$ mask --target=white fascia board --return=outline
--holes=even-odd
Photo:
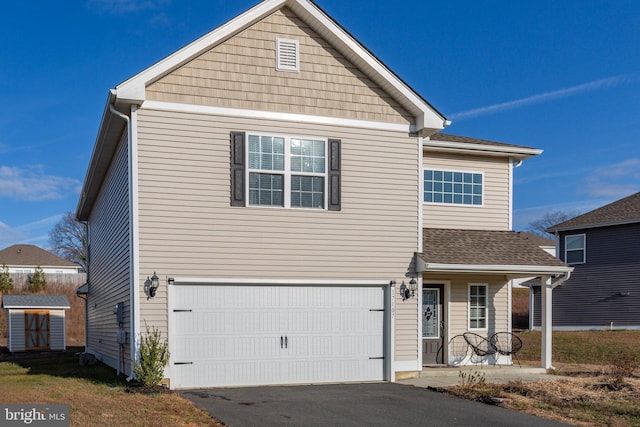
[[[144,109],[162,111],[168,111],[234,117],[256,119],[276,120],[303,123],[350,127],[379,130],[405,132],[409,133],[415,131],[415,125],[371,121],[324,116],[319,116],[259,110],[253,110],[234,108],[207,106],[175,103],[159,101],[146,101],[141,105],[140,109]]]
[[[605,222],[599,223],[595,223],[579,225],[564,227],[553,228],[553,232],[559,232],[570,231],[579,232],[587,229],[594,228],[622,225],[632,224],[640,222],[640,218],[634,218],[626,220]]]
[[[270,285],[289,285],[312,286],[321,286],[325,285],[332,286],[340,285],[347,286],[390,286],[390,280],[324,280],[292,279],[274,279],[252,278],[215,278],[193,277],[170,277],[175,285]]]
[[[56,306],[36,305],[5,305],[1,308],[10,309],[23,309],[27,310],[32,309],[61,310],[70,309],[70,306]]]
[[[484,154],[489,154],[512,157],[519,159],[524,159],[542,154],[544,150],[524,147],[502,146],[487,145],[445,141],[425,140],[423,144],[423,149],[450,151],[477,152],[481,152]]]
[[[142,102],[145,98],[145,91],[147,84],[164,75],[180,65],[192,59],[208,49],[226,39],[242,29],[251,25],[273,12],[285,4],[288,0],[269,0],[260,3],[251,9],[224,24],[139,73],[120,84],[116,88],[116,93],[119,100],[130,102]]]
[[[520,265],[476,265],[454,264],[426,263],[419,262],[420,272],[438,272],[461,273],[490,273],[499,274],[520,275],[533,276],[538,275],[561,274],[572,272],[574,268],[566,266],[542,266]]]

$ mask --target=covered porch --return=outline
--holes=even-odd
[[[422,320],[419,324],[423,365],[435,362],[450,365],[464,365],[478,362],[468,357],[462,357],[458,347],[467,343],[455,343],[464,334],[474,334],[488,340],[496,333],[511,333],[511,291],[510,280],[518,278],[539,277],[542,290],[542,342],[541,367],[547,369],[552,367],[552,316],[552,290],[567,279],[573,269],[540,248],[528,233],[507,231],[467,230],[425,228],[423,232],[423,252],[416,254],[416,270],[419,276],[421,316]],[[489,364],[512,364],[511,358],[495,354],[481,362]],[[439,310],[438,325],[433,327],[430,312]],[[439,295],[440,309],[430,305],[434,300],[434,295]],[[437,345],[443,351],[433,359],[431,354]],[[437,336],[440,343],[430,338]]]

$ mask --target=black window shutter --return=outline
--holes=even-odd
[[[231,206],[246,206],[245,195],[246,194],[245,187],[245,132],[231,132],[230,158],[231,187],[230,191],[231,195]]]
[[[341,152],[341,140],[335,139],[328,139],[329,149],[328,188],[329,193],[328,196],[328,210],[337,211],[341,211]]]

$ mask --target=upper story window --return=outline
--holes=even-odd
[[[260,206],[274,206],[324,209],[325,203],[326,159],[326,140],[266,136],[248,134],[249,176],[249,205]]]
[[[565,236],[565,262],[568,264],[574,264],[585,263],[586,255],[586,238],[585,234],[581,234],[577,235],[571,235]]]
[[[458,171],[449,171],[426,169],[424,171],[424,194],[423,201],[426,203],[436,203],[462,205],[483,206],[483,173],[466,172]]]
[[[277,136],[254,133],[231,132],[231,206],[260,206],[340,210],[341,206],[340,183],[340,140],[333,139],[293,137],[281,135]]]

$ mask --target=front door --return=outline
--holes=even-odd
[[[25,346],[26,350],[44,350],[49,349],[50,330],[49,325],[49,311],[25,311]]]
[[[442,364],[444,359],[443,336],[444,331],[443,300],[443,285],[434,285],[430,284],[423,288],[422,317],[423,364]]]

